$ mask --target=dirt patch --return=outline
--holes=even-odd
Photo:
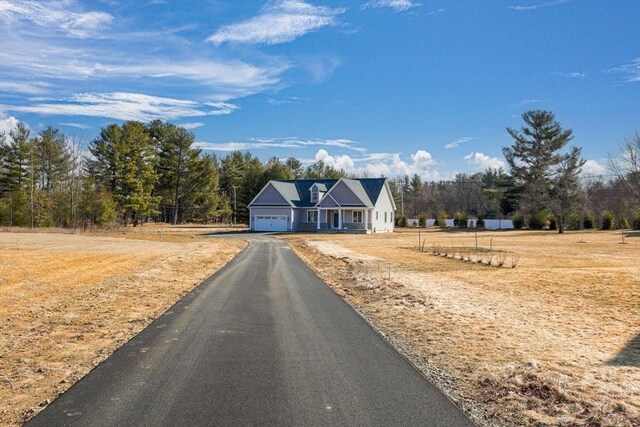
[[[409,356],[422,370],[482,424],[513,426],[640,426],[640,340],[640,240],[628,238],[626,246],[620,244],[620,235],[614,232],[569,233],[479,232],[478,249],[518,255],[520,260],[515,268],[495,268],[430,254],[431,245],[454,248],[451,252],[475,247],[475,234],[468,232],[432,231],[420,232],[406,232],[363,237],[350,235],[293,235],[284,237],[333,289],[352,304]]]
[[[0,233],[0,377],[0,425],[19,425],[39,411],[133,336],[138,333],[186,293],[225,264],[245,246],[245,242],[234,239],[205,239],[192,232],[177,235],[148,229],[147,233],[111,232],[112,237],[90,235],[39,233]]]

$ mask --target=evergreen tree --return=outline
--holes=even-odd
[[[512,146],[503,148],[503,154],[509,166],[511,175],[514,179],[515,185],[522,188],[518,202],[519,207],[523,214],[528,217],[548,209],[550,205],[550,196],[549,192],[555,168],[562,162],[563,156],[560,152],[572,138],[572,130],[562,128],[555,118],[554,114],[548,111],[533,110],[523,113],[522,118],[525,124],[519,131],[508,127],[507,131],[515,141]]]
[[[89,149],[94,158],[89,164],[89,170],[93,173],[96,180],[106,186],[112,194],[125,225],[132,219],[134,225],[157,212],[157,206],[161,198],[152,194],[157,178],[155,167],[156,161],[156,153],[154,143],[142,122],[129,121],[120,126],[113,124],[102,129],[100,136],[91,143]]]
[[[149,125],[148,130],[157,147],[158,153],[157,171],[158,177],[156,188],[156,194],[162,197],[162,204],[173,204],[173,214],[171,220],[176,225],[181,217],[180,206],[187,210],[192,208],[191,203],[196,197],[196,193],[202,189],[195,185],[198,181],[198,168],[200,164],[200,149],[191,148],[195,139],[193,134],[182,128],[169,123],[165,124],[156,120]]]

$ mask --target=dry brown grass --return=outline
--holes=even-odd
[[[640,235],[631,233],[622,246],[619,232],[585,232],[583,244],[579,233],[529,232],[479,232],[479,246],[520,256],[517,268],[493,268],[452,258],[475,248],[474,232],[421,231],[425,252],[418,252],[418,232],[412,230],[385,235],[293,235],[285,237],[334,289],[362,312],[385,333],[407,346],[414,360],[427,360],[427,375],[431,369],[449,374],[454,380],[444,385],[458,401],[468,401],[486,414],[485,421],[488,425],[573,426],[638,426],[640,410]],[[450,249],[451,257],[432,255],[429,249],[434,244]]]
[[[187,292],[226,263],[245,246],[245,242],[234,239],[204,239],[198,236],[202,229],[188,231],[166,227],[141,227],[134,231],[126,230],[114,231],[100,235],[40,233],[0,233],[0,383],[0,425],[17,425],[41,409],[54,397],[65,390],[130,338],[140,331]]]

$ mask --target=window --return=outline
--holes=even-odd
[[[384,215],[384,222],[387,223],[387,212],[385,212]]]
[[[314,210],[310,210],[308,211],[307,212],[307,222],[317,222],[317,216],[318,212]]]
[[[318,192],[316,191],[312,191],[311,196],[311,202],[317,203],[318,199]]]
[[[363,221],[363,211],[353,211],[353,223],[362,223]]]
[[[376,211],[376,220],[380,219],[379,218],[379,213],[380,212]]]
[[[394,221],[394,213],[392,212],[390,212],[390,216],[391,220],[390,222],[393,223]]]

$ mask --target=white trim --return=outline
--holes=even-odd
[[[364,224],[364,211],[366,210],[352,210],[352,223]],[[360,214],[360,220],[358,221],[357,222],[355,218],[357,212],[358,213]]]

